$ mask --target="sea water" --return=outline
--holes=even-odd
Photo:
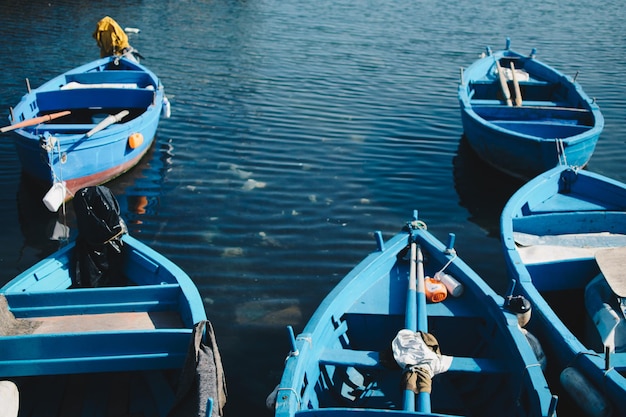
[[[321,300],[354,265],[376,248],[373,232],[380,230],[386,239],[398,232],[416,209],[431,233],[443,240],[455,232],[457,253],[502,295],[509,285],[498,237],[500,212],[508,197],[521,185],[477,160],[464,141],[456,95],[462,67],[470,65],[488,45],[496,51],[511,37],[513,50],[528,52],[537,47],[537,58],[576,78],[589,95],[596,98],[607,123],[588,168],[626,182],[625,59],[623,0],[561,1],[459,1],[281,0],[134,1],[102,4],[88,1],[44,1],[12,2],[1,0],[0,107],[6,115],[26,91],[25,77],[34,88],[59,73],[99,57],[99,50],[92,36],[97,20],[108,14],[122,26],[141,30],[130,34],[130,43],[146,58],[141,62],[160,76],[171,105],[171,118],[161,120],[153,148],[137,167],[108,185],[117,196],[131,234],[178,263],[198,285],[222,352],[229,392],[227,411],[230,416],[270,416],[264,399],[279,381],[290,346],[285,327],[301,330]],[[9,134],[0,137],[0,202],[3,224],[0,245],[0,283],[4,283],[61,245],[53,231],[61,223],[75,233],[71,204],[54,214],[45,209],[40,197],[46,192],[20,176],[20,165]]]

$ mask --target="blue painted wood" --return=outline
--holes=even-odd
[[[193,326],[206,318],[203,303],[196,287],[187,274],[169,260],[129,235],[123,235],[124,249],[124,274],[129,282],[129,286],[70,289],[71,253],[74,247],[74,242],[19,275],[0,289],[0,294],[6,298],[10,312],[19,320],[51,320],[59,325],[40,334],[37,329],[33,334],[0,336],[0,376],[21,376],[81,372],[170,368],[181,367],[186,352]],[[108,325],[102,328],[73,330],[71,318],[75,316],[77,325],[88,320],[103,323],[105,313]],[[139,327],[128,326],[128,320],[139,320]],[[121,316],[119,327],[115,327],[116,314]],[[152,325],[146,329],[144,315]],[[125,313],[135,313],[131,317]]]
[[[418,413],[402,410],[383,410],[365,409],[361,410],[353,409],[344,409],[331,408],[327,409],[319,409],[303,410],[297,413],[296,416],[309,417],[346,417],[350,416],[367,417],[380,416],[403,417],[413,417],[417,416],[422,417],[446,417],[442,414],[432,413]]]
[[[508,274],[520,284],[515,288],[532,303],[533,316],[527,327],[542,343],[550,363],[556,374],[551,382],[557,386],[559,373],[568,366],[573,367],[583,375],[590,387],[595,387],[614,410],[614,415],[626,415],[626,378],[617,371],[624,371],[624,352],[611,355],[613,369],[605,370],[603,346],[591,327],[586,327],[586,321],[591,326],[591,319],[585,309],[584,288],[600,271],[592,251],[602,246],[603,239],[606,246],[623,246],[626,233],[626,185],[598,174],[566,167],[556,167],[534,178],[518,190],[510,199],[503,210],[501,220],[501,238]],[[532,233],[544,237],[544,241],[553,245],[558,242],[557,235],[594,233],[587,239],[582,236],[576,238],[581,244],[575,245],[576,240],[568,239],[566,252],[584,248],[589,254],[538,263],[525,263],[521,255],[522,251],[529,248],[531,240],[524,248],[515,243],[514,232]],[[545,255],[550,251],[538,241],[536,247]]]
[[[428,315],[426,302],[425,285],[424,281],[425,277],[424,272],[424,257],[420,246],[416,245],[416,254],[417,282],[417,308],[418,312],[417,323],[417,330],[424,333],[428,333]],[[416,410],[422,413],[430,413],[431,409],[431,404],[430,393],[422,391],[418,393],[417,402],[418,406]]]
[[[88,288],[69,288],[71,284],[73,242],[20,274],[0,289],[0,293],[6,300],[9,309],[18,322],[28,320],[42,323],[33,332],[24,334],[8,333],[0,335],[0,378],[10,378],[20,386],[20,415],[36,417],[51,416],[75,416],[138,415],[154,417],[166,416],[174,404],[180,372],[187,359],[194,325],[206,318],[202,300],[191,278],[168,259],[129,235],[123,235],[123,272],[130,285],[118,287]]]
[[[147,286],[110,288],[88,289],[75,289],[71,291],[26,292],[14,294],[5,294],[14,317],[21,318],[60,316],[78,314],[97,314],[121,312],[156,311],[177,311],[179,307],[179,296],[182,292],[179,284],[166,284]]]
[[[96,71],[72,72],[65,75],[65,83],[76,82],[83,84],[119,83],[136,83],[138,88],[145,88],[153,84],[154,80],[151,74],[138,67],[138,69],[133,70],[133,69],[110,71]]]
[[[158,77],[144,66],[123,57],[107,57],[83,65],[61,74],[26,94],[14,108],[12,124],[59,111],[70,110],[71,114],[46,123],[24,127],[15,130],[14,141],[23,170],[31,176],[50,185],[55,181],[65,181],[71,196],[82,187],[100,184],[123,173],[136,164],[152,144],[161,115],[165,96],[163,87]],[[129,110],[130,114],[118,123],[114,124],[87,138],[85,134],[105,115],[116,114],[123,110]],[[134,149],[128,144],[129,135],[140,132],[144,141]],[[79,83],[81,88],[66,88],[71,83]],[[50,145],[43,148],[39,145],[42,138]]]
[[[405,327],[406,328],[417,332],[418,322],[418,315],[423,315],[426,313],[418,307],[417,261],[417,248],[415,242],[411,242],[409,238],[409,250],[410,256],[409,275],[406,302]],[[415,410],[416,397],[413,391],[409,389],[404,389],[404,410],[410,412]]]
[[[331,350],[324,350],[320,356],[320,363],[327,365],[348,366],[381,369],[385,367],[380,360],[380,352],[370,351],[362,351],[346,349],[333,349]],[[449,372],[499,373],[510,372],[510,368],[505,360],[499,359],[468,357],[454,357]]]
[[[516,317],[502,309],[503,299],[491,290],[482,279],[446,246],[439,241],[418,222],[413,220],[408,228],[382,244],[379,239],[376,250],[354,267],[325,298],[295,341],[297,353],[287,358],[277,397],[276,417],[292,417],[300,415],[445,415],[491,415],[550,416],[552,397],[540,366],[525,337],[518,326]],[[426,317],[427,331],[436,337],[443,353],[454,357],[450,370],[434,376],[429,411],[417,412],[404,410],[405,395],[400,387],[401,369],[388,354],[393,338],[406,324],[419,321],[406,321],[406,315],[413,313],[413,308],[405,303],[418,303],[417,298],[408,295],[411,274],[410,243],[417,243],[424,255],[424,276],[432,276],[450,262],[445,271],[464,285],[463,296],[416,307],[416,315]]]
[[[506,49],[492,53],[489,48],[486,55],[473,63],[464,71],[458,90],[458,95],[465,138],[481,159],[494,167],[510,175],[527,180],[562,163],[583,167],[588,163],[604,126],[604,119],[597,104],[588,96],[574,79],[539,61],[534,54],[524,55],[510,49],[508,39]],[[496,62],[506,71],[510,71],[511,62],[517,71],[523,72],[530,79],[518,81],[522,100],[521,105],[506,105],[497,71]],[[509,80],[505,86],[514,98],[514,83]],[[563,145],[563,151],[559,152],[557,146],[559,140]]]
[[[80,88],[78,89],[50,91],[36,93],[36,99],[40,112],[54,112],[61,108],[70,110],[81,109],[85,109],[98,106],[104,109],[110,108],[137,109],[143,111],[151,105],[155,94],[155,90],[120,88]],[[45,129],[54,129],[54,125],[45,127]]]

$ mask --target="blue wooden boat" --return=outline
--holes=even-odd
[[[568,167],[557,167],[540,175],[523,186],[510,198],[501,215],[501,237],[509,274],[518,284],[518,291],[532,303],[532,317],[527,327],[540,341],[546,353],[548,374],[553,391],[558,392],[563,404],[566,398],[592,416],[626,415],[626,356],[624,316],[617,301],[626,294],[618,285],[623,276],[626,255],[626,185],[595,173]]]
[[[215,384],[224,383],[220,357],[211,325],[207,320],[201,297],[191,278],[172,262],[131,236],[125,234],[120,238],[123,245],[122,270],[125,285],[91,288],[73,288],[73,265],[76,260],[76,243],[71,243],[20,274],[0,289],[0,379],[12,381],[19,388],[20,416],[118,415],[169,416],[191,415],[176,411],[186,406],[181,397],[183,370],[196,366],[197,357],[210,350],[212,367],[201,370],[208,375],[200,377],[193,373],[187,374],[194,380],[212,379]],[[208,416],[220,416],[226,396],[213,395],[201,404]],[[206,393],[221,393],[213,388]]]
[[[484,55],[463,71],[458,91],[464,133],[472,147],[481,159],[499,170],[512,176],[526,180],[560,164],[582,167],[586,166],[594,151],[596,144],[604,126],[604,119],[595,100],[591,100],[575,80],[536,59],[534,50],[527,56],[510,49],[510,41],[507,37],[506,49],[493,53],[489,47]]]
[[[35,89],[30,89],[10,113],[10,125],[2,128],[2,132],[15,131],[15,144],[23,172],[49,185],[65,184],[64,199],[69,199],[80,188],[103,183],[120,175],[136,165],[149,148],[153,142],[161,114],[169,114],[169,103],[164,94],[164,89],[158,77],[132,57],[112,55],[83,65],[59,75]]]
[[[380,232],[376,233],[378,248],[354,268],[323,301],[302,332],[296,338],[289,326],[292,345],[281,381],[275,392],[275,417],[314,416],[441,416],[445,415],[516,416],[548,416],[553,414],[556,402],[549,391],[535,352],[519,326],[517,316],[503,309],[504,299],[496,294],[455,254],[453,233],[446,247],[430,233],[416,215],[404,231],[384,243]],[[433,388],[413,390],[411,383],[401,387],[401,379],[410,380],[418,370],[410,365],[424,363],[417,359],[406,360],[407,367],[401,367],[405,337],[418,336],[425,340],[433,336],[439,348],[427,350],[429,356],[436,350],[436,358],[423,369],[436,373],[431,381],[428,374],[425,379]],[[436,303],[438,291],[444,281],[448,281],[447,297]],[[430,280],[438,271],[442,281]]]

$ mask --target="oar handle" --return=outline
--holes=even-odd
[[[515,102],[516,106],[522,106],[522,100],[521,89],[518,81],[514,63],[511,60],[510,64],[510,68],[512,72],[512,79],[514,87],[515,95]]]
[[[501,89],[505,99],[507,106],[512,106],[512,104],[511,97],[508,85],[504,75],[504,71],[500,65],[499,60],[495,57],[495,62],[499,80]]]
[[[21,128],[35,125],[49,121],[71,114],[71,111],[67,110],[59,112],[33,118],[25,120],[21,122],[0,128],[0,133],[4,133],[10,131]]]
[[[123,118],[129,114],[129,110],[123,110],[117,114],[108,116],[89,131],[86,133],[86,137],[90,138],[89,137],[111,125],[119,122]]]

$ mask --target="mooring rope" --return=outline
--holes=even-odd
[[[453,255],[448,261],[435,275],[439,274],[444,272],[444,271],[457,257],[456,251],[454,250],[452,250]]]
[[[559,165],[568,165],[567,162],[565,151],[565,147],[563,141],[563,139],[559,138],[556,139],[557,156],[559,161]]]
[[[49,136],[44,147],[45,150],[51,154],[52,158],[47,162],[53,179],[53,184],[57,182],[63,183],[62,164],[61,160],[62,154],[59,139],[53,136]],[[61,210],[62,225],[64,226],[65,230],[69,230],[68,226],[66,206],[66,200],[64,197],[61,205],[62,209]],[[51,159],[53,159],[56,152],[59,162],[59,173],[58,175],[51,163]],[[69,239],[69,233],[66,234],[59,241],[64,245],[68,243]],[[64,186],[64,191],[69,193],[69,190]],[[55,142],[51,145],[49,141]]]

